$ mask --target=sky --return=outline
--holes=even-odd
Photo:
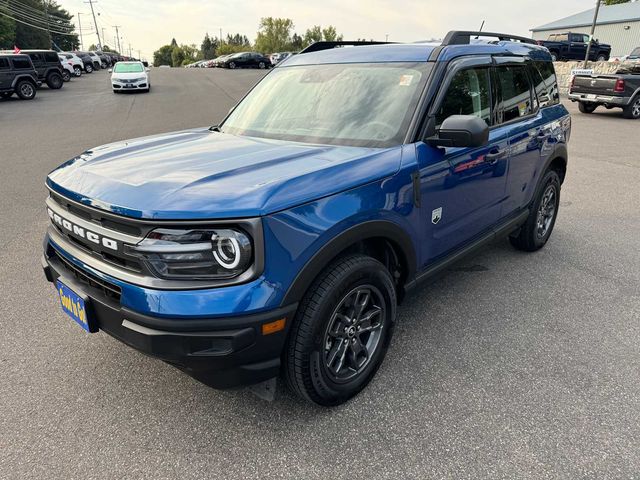
[[[224,37],[228,33],[241,33],[254,41],[261,17],[285,17],[293,20],[296,32],[302,35],[306,29],[315,25],[334,25],[346,40],[360,38],[374,39],[405,42],[442,38],[448,30],[477,30],[485,19],[484,30],[529,35],[531,28],[595,7],[595,0],[398,0],[392,1],[370,0],[319,0],[313,1],[277,0],[97,0],[94,6],[100,34],[103,28],[106,40],[102,43],[113,47],[115,35],[114,25],[119,25],[122,50],[127,52],[131,44],[133,55],[152,60],[153,51],[170,42],[173,37],[180,43],[200,45],[205,33],[218,37],[221,28]],[[76,17],[79,11],[85,48],[97,41],[89,4],[82,0],[58,0],[59,4]]]

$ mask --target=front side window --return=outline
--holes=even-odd
[[[262,80],[232,112],[220,127],[223,132],[231,134],[311,143],[376,147],[388,147],[402,143],[426,78],[427,63],[378,63],[372,64],[352,63],[294,66],[275,69]]]
[[[446,118],[452,115],[474,115],[484,120],[489,126],[491,122],[490,91],[490,76],[488,68],[472,68],[458,71],[454,76],[448,88],[443,101],[436,114],[436,126],[440,126]]]
[[[44,55],[45,60],[48,62],[54,63],[59,61],[58,56],[55,52],[45,52]]]
[[[113,70],[116,73],[138,73],[143,71],[143,67],[142,64],[134,63],[135,64],[117,63]]]
[[[501,105],[498,113],[499,117],[499,123],[504,123],[522,117],[529,115],[533,112],[531,89],[525,66],[501,66],[496,69],[501,95]]]
[[[32,63],[28,60],[25,58],[16,58],[11,60],[14,68],[17,69],[33,69]]]

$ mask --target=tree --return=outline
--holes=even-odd
[[[260,22],[259,29],[255,43],[255,49],[263,53],[269,53],[281,51],[288,49],[291,44],[291,32],[294,26],[293,20],[286,18],[263,17]]]
[[[52,42],[62,50],[65,51],[76,49],[79,44],[79,38],[77,34],[75,34],[75,26],[71,21],[73,17],[67,10],[62,8],[55,2],[49,2],[48,7],[50,29],[53,30],[51,34]],[[69,34],[54,33],[56,32],[61,32],[65,33],[69,32]]]
[[[175,38],[172,38],[170,45],[172,47],[176,47],[178,46],[177,42]]]
[[[334,26],[330,25],[324,29],[320,26],[316,25],[306,31],[303,38],[302,45],[304,47],[316,42],[323,41],[340,41],[343,39],[343,35],[338,35],[336,28]]]
[[[13,48],[15,40],[16,22],[8,17],[3,15],[4,10],[0,6],[0,49],[9,49]]]
[[[342,35],[338,35],[335,27],[330,25],[326,28],[322,30],[323,39],[326,41],[340,41],[344,40]]]
[[[164,45],[154,52],[154,65],[157,66],[163,65],[167,65],[172,66],[172,51],[174,47],[170,45]]]
[[[294,33],[291,38],[291,50],[296,51],[300,51],[303,47],[303,38],[301,37],[296,33]]]
[[[603,3],[608,6],[611,5],[621,4],[630,2],[632,0],[603,0]]]
[[[217,38],[213,38],[209,37],[208,32],[205,36],[201,45],[200,51],[203,59],[211,59],[215,58],[216,50],[218,46],[218,42]]]

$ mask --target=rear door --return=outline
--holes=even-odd
[[[430,114],[435,116],[437,128],[448,116],[457,114],[474,115],[484,120],[492,127],[487,145],[478,148],[432,147],[420,141],[416,147],[420,172],[420,184],[422,204],[421,212],[425,228],[425,238],[422,257],[427,264],[472,240],[498,222],[505,193],[508,140],[507,128],[494,127],[494,104],[495,96],[491,78],[492,61],[490,57],[475,57],[456,61],[449,68]]]
[[[575,33],[570,33],[570,46],[571,58],[577,60],[584,59],[586,55],[587,45],[588,39],[588,35],[581,34]]]
[[[0,56],[0,89],[8,89],[12,87],[13,74],[11,73],[10,66],[8,59]]]
[[[31,59],[34,67],[37,73],[40,80],[43,80],[46,70],[46,65],[43,57],[41,53],[35,52],[31,52],[27,54]]]

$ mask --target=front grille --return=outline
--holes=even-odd
[[[50,256],[60,261],[67,271],[77,280],[81,283],[102,292],[106,297],[119,302],[121,297],[121,288],[109,282],[105,281],[90,273],[82,270],[77,267],[61,255],[55,249],[51,248],[50,252]]]

